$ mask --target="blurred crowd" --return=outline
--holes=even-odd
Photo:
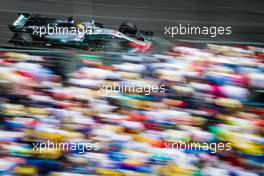
[[[253,176],[262,175],[264,170],[263,106],[264,78],[264,49],[253,47],[235,47],[215,45],[209,45],[201,49],[183,46],[175,46],[171,50],[157,54],[131,55],[124,54],[76,55],[73,59],[82,60],[75,71],[66,75],[66,79],[62,79],[62,75],[58,75],[47,62],[47,58],[37,55],[14,52],[0,52],[0,59],[0,131],[0,175],[50,175],[54,176],[65,175],[73,176],[90,175],[119,176],[125,175],[134,176],[145,176],[149,175],[164,176],[223,176],[227,175],[236,176]],[[95,147],[77,148],[52,148],[36,150],[35,146],[49,146],[63,143],[72,144],[90,144]],[[183,142],[185,146],[192,143],[201,144],[224,144],[217,148],[212,145],[206,148],[188,148],[170,147]],[[148,94],[140,88],[135,90],[127,89],[120,91],[120,85],[124,85],[138,87],[145,84],[155,86],[155,91],[148,86],[143,88],[148,90]]]

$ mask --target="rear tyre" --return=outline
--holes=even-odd
[[[19,47],[23,46],[21,47],[30,46],[32,45],[32,39],[31,35],[24,33],[22,34],[17,34],[11,39],[13,40],[12,43],[14,43],[15,46],[21,46]]]

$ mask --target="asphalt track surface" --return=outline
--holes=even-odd
[[[222,43],[235,41],[248,42],[264,42],[264,0],[186,0],[101,0],[0,0],[0,45],[6,44],[12,35],[7,26],[15,20],[18,12],[24,12],[36,14],[44,14],[51,17],[66,18],[73,16],[76,20],[81,21],[92,19],[103,23],[105,27],[118,28],[121,22],[127,20],[134,21],[140,30],[146,30],[153,31],[156,35],[164,38],[173,39],[163,34],[165,33],[164,26],[176,26],[180,24],[189,24],[193,26],[232,26],[232,36],[220,36],[213,38],[208,36],[188,35],[175,37],[173,40],[201,40],[222,42]]]

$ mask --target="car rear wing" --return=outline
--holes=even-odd
[[[23,28],[28,20],[31,16],[30,14],[24,13],[20,13],[17,15],[19,15],[17,19],[13,22],[13,24],[7,26],[9,27],[11,31],[15,32],[19,32],[19,31],[23,30]]]

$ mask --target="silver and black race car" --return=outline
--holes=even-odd
[[[114,51],[122,51],[137,52],[141,51],[143,52],[148,50],[151,48],[153,32],[142,31],[138,32],[136,25],[131,22],[123,22],[118,30],[108,28],[104,28],[102,23],[97,23],[92,20],[78,23],[71,17],[65,20],[50,18],[44,16],[38,15],[32,16],[29,14],[19,14],[19,16],[12,25],[9,25],[10,30],[15,34],[9,42],[13,43],[17,46],[40,46],[61,48],[65,48],[69,47],[74,48],[78,48],[93,51],[101,50]]]

